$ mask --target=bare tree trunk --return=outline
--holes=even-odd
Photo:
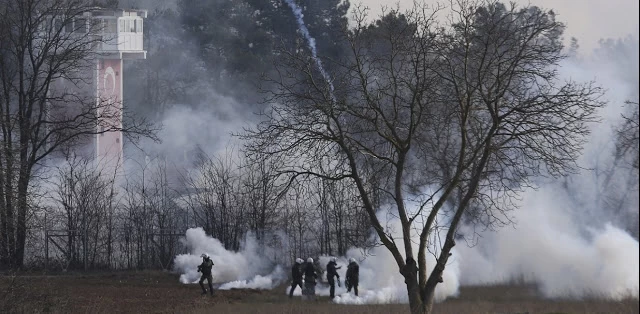
[[[5,193],[7,192],[5,188],[5,175],[3,167],[2,156],[0,152],[0,267],[3,266],[8,265],[8,258],[10,255],[8,249],[8,240],[9,236],[8,231],[8,221],[7,215],[8,209],[6,205],[6,200]]]
[[[20,174],[20,178],[18,182],[18,193],[17,197],[18,203],[17,202],[18,215],[16,225],[16,247],[13,266],[19,268],[23,267],[26,240],[27,216],[28,207],[27,198],[29,179],[29,175],[26,163],[21,169]]]

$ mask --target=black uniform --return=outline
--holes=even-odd
[[[346,279],[345,283],[347,288],[347,292],[350,292],[351,288],[353,288],[356,296],[358,296],[359,271],[359,265],[355,262],[351,262],[348,266],[346,275]]]
[[[202,264],[198,266],[198,271],[202,273],[199,283],[202,289],[204,295],[207,292],[203,283],[205,279],[208,281],[209,290],[212,296],[213,295],[212,276],[212,268],[215,264],[210,260],[212,259],[205,258],[202,263]]]
[[[315,295],[315,288],[317,276],[316,269],[313,263],[307,262],[305,265],[304,271],[304,275],[305,287],[303,291],[307,295],[311,296]]]
[[[339,267],[335,267],[337,266],[336,262],[332,261],[330,261],[327,265],[326,270],[327,268],[327,279],[330,286],[330,297],[333,298],[335,297],[335,279],[339,280],[339,275],[336,270],[341,268]]]
[[[292,267],[292,283],[291,288],[289,293],[289,297],[291,298],[296,287],[299,286],[303,291],[304,289],[302,284],[303,274],[303,273],[301,269],[301,264],[297,263],[293,263],[295,264]]]

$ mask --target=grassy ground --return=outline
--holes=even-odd
[[[214,297],[200,295],[200,288],[196,285],[185,285],[178,283],[177,275],[164,272],[115,272],[117,273],[48,275],[36,274],[0,277],[0,312],[5,313],[219,313],[330,313],[334,314],[347,313],[351,314],[368,313],[408,313],[408,306],[401,304],[361,306],[332,304],[327,297],[320,297],[315,301],[290,300],[284,293],[285,286],[269,291],[244,290],[217,291]],[[639,303],[636,298],[622,301],[592,300],[551,300],[540,298],[530,286],[518,285],[484,287],[462,287],[459,296],[435,305],[436,313],[573,313],[639,313]]]

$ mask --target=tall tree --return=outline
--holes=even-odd
[[[480,207],[485,215],[495,217],[514,207],[521,191],[533,184],[532,179],[540,175],[560,176],[572,171],[588,132],[587,123],[594,120],[601,90],[594,85],[559,81],[557,75],[558,63],[564,58],[560,38],[565,26],[555,20],[554,14],[535,7],[506,6],[496,1],[455,1],[450,9],[449,24],[436,27],[433,22],[437,12],[418,6],[404,14],[394,11],[373,26],[366,26],[362,10],[355,17],[356,26],[344,36],[351,53],[332,65],[334,92],[307,55],[285,50],[277,74],[271,82],[279,87],[268,96],[273,105],[264,114],[262,123],[246,134],[249,150],[290,160],[282,174],[292,179],[314,176],[330,180],[348,180],[357,187],[361,201],[380,240],[393,256],[405,281],[412,313],[431,313],[435,291],[450,258],[462,217],[471,208]],[[395,238],[380,219],[372,197],[378,194],[386,195],[400,224],[401,238]],[[432,241],[440,231],[444,234],[442,241]],[[431,260],[428,245],[434,246]],[[494,220],[477,220],[491,225]]]

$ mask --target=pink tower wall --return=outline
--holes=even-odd
[[[109,121],[105,121],[105,125],[98,125],[98,132],[100,132],[108,126],[113,126],[122,127],[122,63],[122,59],[104,59],[98,61],[97,82],[97,100],[99,103],[99,107],[102,107],[103,102],[107,102],[113,106],[109,106],[110,110],[117,110],[119,118]],[[118,131],[111,131],[96,135],[96,156],[100,164],[112,167],[119,167],[116,169],[122,169],[123,155],[123,139],[122,132]]]

